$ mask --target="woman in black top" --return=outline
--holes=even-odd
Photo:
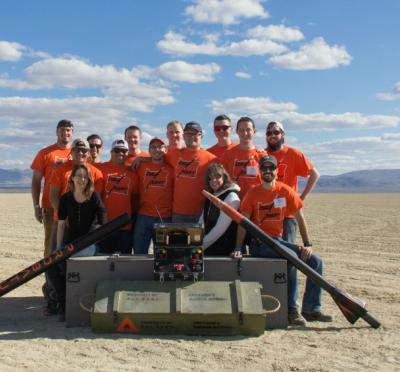
[[[74,167],[69,178],[68,185],[69,191],[61,196],[58,211],[57,236],[57,248],[62,250],[65,245],[86,234],[91,230],[105,223],[106,221],[106,211],[99,195],[94,190],[94,186],[92,178],[88,168],[81,164]],[[57,294],[57,299],[59,303],[59,313],[62,320],[65,316],[65,294],[66,266],[65,261],[49,270],[49,278]],[[88,247],[83,251],[87,251],[85,255],[90,255],[89,250],[92,256],[96,252],[92,247]]]
[[[223,213],[216,207],[210,201],[206,200],[202,215],[200,219],[200,223],[204,223],[204,231],[205,235],[203,241],[203,245],[206,256],[229,256],[232,252],[235,246],[237,224],[230,219],[227,215]],[[205,186],[206,190],[212,193],[219,198],[235,209],[239,209],[240,201],[239,196],[240,187],[232,181],[228,173],[221,164],[211,164],[208,168],[206,174]]]

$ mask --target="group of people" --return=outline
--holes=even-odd
[[[287,246],[290,250],[322,275],[322,260],[313,253],[306,222],[302,209],[306,198],[318,180],[320,174],[302,152],[285,144],[285,130],[281,122],[269,122],[266,128],[266,149],[260,148],[254,144],[256,129],[254,121],[248,117],[240,117],[235,128],[240,143],[232,142],[231,135],[234,129],[228,115],[218,115],[213,125],[217,143],[206,150],[201,147],[203,129],[199,123],[192,121],[184,125],[177,121],[168,122],[166,130],[167,141],[157,137],[150,139],[148,151],[141,150],[142,132],[138,126],[128,126],[123,137],[113,140],[109,162],[100,162],[99,157],[103,144],[102,138],[96,134],[73,140],[74,124],[68,120],[61,120],[56,128],[57,142],[39,151],[32,164],[32,195],[36,220],[43,223],[45,232],[44,249],[45,256],[100,225],[124,213],[132,215],[132,224],[123,228],[95,246],[85,249],[84,255],[121,253],[126,254],[147,254],[151,243],[153,224],[160,222],[190,223],[201,222],[204,226],[204,242],[205,255],[241,257],[246,250],[254,257],[276,257],[274,251],[250,236],[227,216],[204,198],[201,191],[205,189],[241,212],[271,236]],[[300,313],[297,301],[297,273],[295,268],[288,266],[288,320],[290,325],[306,325],[306,321],[331,321],[331,317],[321,311],[321,289],[308,280]],[[65,264],[48,271],[48,280],[57,295],[54,301],[49,297],[48,313],[65,312]],[[301,195],[297,194],[299,176],[308,178]],[[295,245],[298,225],[303,244]]]

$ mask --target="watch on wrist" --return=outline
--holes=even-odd
[[[38,204],[34,204],[34,208],[40,208],[40,205]]]
[[[312,247],[312,243],[308,242],[305,242],[304,245],[304,247]]]

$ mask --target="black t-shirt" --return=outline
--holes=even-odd
[[[68,227],[65,231],[63,242],[68,243],[88,233],[96,225],[103,225],[106,221],[106,210],[97,192],[93,193],[90,199],[82,203],[78,203],[75,199],[72,192],[67,192],[61,196],[59,205],[58,214],[59,220],[67,220],[67,225]]]

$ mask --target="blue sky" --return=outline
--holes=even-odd
[[[286,143],[304,151],[322,174],[337,174],[358,169],[400,168],[400,21],[400,2],[396,0],[305,0],[158,0],[136,1],[71,0],[67,2],[36,0],[3,0],[0,5],[0,168],[28,168],[38,149],[54,142],[56,123],[63,118],[71,119],[76,125],[76,137],[98,132],[105,140],[104,160],[108,158],[109,145],[129,125],[138,124],[144,132],[144,149],[152,135],[164,136],[166,122],[176,119],[184,123],[193,120],[200,122],[205,130],[204,148],[215,143],[212,128],[213,117],[223,113],[229,115],[234,123],[241,116],[251,116],[257,124],[257,145],[265,147],[265,126],[268,121],[279,120],[286,126]]]

